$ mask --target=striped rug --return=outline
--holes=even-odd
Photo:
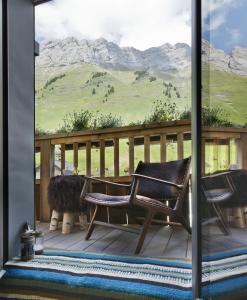
[[[137,299],[164,299],[175,300],[192,299],[192,274],[190,261],[171,259],[158,259],[131,257],[60,251],[46,251],[44,255],[37,256],[31,262],[11,261],[5,265],[6,273],[0,281],[0,299],[64,299],[68,300],[73,299],[105,300],[116,299],[132,300]],[[222,299],[247,299],[247,249],[241,249],[222,253],[212,256],[205,257],[203,265],[203,289],[204,299]]]

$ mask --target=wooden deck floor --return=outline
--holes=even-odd
[[[93,252],[100,253],[124,255],[133,255],[137,240],[137,235],[132,233],[120,231],[116,229],[107,228],[102,226],[97,226],[90,240],[86,241],[84,239],[86,232],[80,230],[78,226],[75,226],[72,233],[65,235],[61,234],[61,228],[56,231],[49,231],[49,223],[37,223],[37,229],[42,230],[45,235],[45,249],[55,249]],[[160,258],[164,257],[191,258],[191,236],[181,227],[173,226],[175,227],[153,225],[150,229],[146,238],[142,251],[139,256]],[[209,237],[209,231],[207,227],[204,231],[203,242],[203,252],[206,254],[239,248],[247,246],[247,228],[242,229],[232,228],[231,231],[232,234],[228,236],[224,236],[217,227],[211,227],[210,230],[211,234]]]
[[[103,252],[108,254],[133,255],[137,242],[137,234],[122,231],[101,226],[96,227],[90,239],[86,242],[84,239],[86,231],[81,231],[78,226],[75,226],[72,233],[65,235],[61,234],[61,229],[54,231],[49,231],[49,223],[37,223],[37,229],[43,231],[45,235],[45,249],[57,249],[81,251],[94,252]],[[172,257],[191,258],[191,236],[181,227],[175,227],[154,225],[150,229],[147,235],[142,251],[139,256],[152,257]]]

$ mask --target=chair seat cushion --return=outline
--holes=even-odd
[[[224,188],[220,188],[218,189],[212,189],[205,191],[206,199],[207,197],[207,202],[220,203],[227,201],[232,198],[233,194],[232,193],[229,189]]]
[[[140,195],[137,195],[134,201],[134,204],[143,207],[150,207],[160,209],[166,209],[168,207],[164,202],[154,199]],[[175,199],[168,199],[171,200],[177,200]]]
[[[129,202],[130,196],[116,196],[108,195],[100,193],[88,193],[85,198],[86,201],[99,205],[106,206],[124,206],[129,204]]]

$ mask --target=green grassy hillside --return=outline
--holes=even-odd
[[[235,74],[227,72],[211,69],[210,70],[204,66],[202,75],[203,81],[203,104],[206,105],[207,104],[211,106],[218,106],[224,109],[229,116],[230,120],[234,123],[243,125],[243,124],[247,123],[247,77],[239,76]]]
[[[150,111],[154,100],[164,97],[165,87],[162,83],[169,82],[157,76],[142,72],[105,70],[99,67],[83,63],[66,68],[42,70],[38,67],[36,69],[36,123],[40,127],[46,130],[55,130],[61,123],[64,115],[74,110],[87,109],[91,111],[98,111],[102,113],[110,113],[122,117],[124,124],[127,124],[138,121],[143,121]],[[186,81],[180,80],[173,80],[172,82],[179,94],[179,98],[176,97],[176,93],[171,94],[171,101],[175,94],[178,109],[190,104],[190,83],[188,79]]]
[[[36,125],[45,130],[54,130],[59,127],[65,114],[72,112],[75,110],[87,109],[91,111],[98,111],[101,113],[110,113],[122,117],[124,124],[141,121],[148,115],[152,107],[152,102],[157,99],[161,99],[164,95],[165,90],[164,83],[171,81],[176,87],[180,97],[177,98],[175,92],[171,96],[171,100],[176,102],[179,110],[186,106],[190,106],[191,96],[190,90],[191,86],[189,79],[175,79],[167,81],[160,77],[143,72],[125,71],[105,70],[95,65],[83,64],[79,65],[73,65],[69,67],[51,68],[45,70],[38,67],[36,69]],[[203,71],[203,103],[222,107],[230,114],[231,120],[236,123],[243,124],[247,121],[246,104],[247,77],[243,77],[223,71],[208,69],[204,66]]]

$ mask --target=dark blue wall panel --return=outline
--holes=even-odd
[[[19,254],[19,238],[24,224],[27,220],[34,226],[34,8],[31,0],[9,0],[8,3],[8,104],[8,145],[9,150],[8,155],[9,191],[9,213],[8,217],[9,227],[8,248],[9,258]]]

